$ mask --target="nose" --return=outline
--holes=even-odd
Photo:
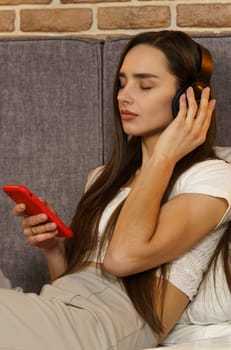
[[[119,90],[117,96],[117,98],[118,102],[125,103],[131,103],[133,102],[133,98],[131,94],[126,88],[122,88],[124,89]]]

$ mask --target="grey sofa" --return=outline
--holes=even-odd
[[[124,37],[104,40],[98,39],[66,38],[0,39],[0,186],[9,183],[20,183],[30,187],[33,192],[48,199],[56,208],[60,217],[69,224],[82,191],[88,171],[107,160],[113,142],[112,91],[113,78],[120,51],[128,39]],[[0,190],[0,266],[11,280],[14,287],[20,286],[26,291],[39,291],[42,285],[50,280],[43,257],[39,249],[29,247],[26,243],[21,231],[20,220],[12,215],[13,204]],[[218,135],[217,144],[221,146],[231,146],[231,35],[208,35],[193,37],[210,49],[214,57],[215,69],[213,79],[217,102]]]

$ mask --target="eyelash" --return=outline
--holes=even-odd
[[[154,87],[148,86],[149,87],[144,87],[141,85],[138,87],[142,90],[150,90]],[[118,86],[118,90],[120,90],[124,88],[125,88],[126,85],[122,86],[123,85],[119,82]]]
[[[151,87],[144,87],[140,86],[141,89],[144,90],[149,90],[153,88]]]

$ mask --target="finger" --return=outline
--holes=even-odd
[[[204,129],[208,129],[211,122],[212,117],[214,109],[215,109],[216,101],[215,99],[209,100],[210,96],[210,89],[211,88],[207,87],[202,92],[200,104],[196,119],[196,122],[201,126],[206,128]]]
[[[57,238],[56,236],[58,232],[57,231],[53,231],[55,232],[46,233],[38,235],[32,236],[30,236],[27,238],[27,242],[32,246],[38,246],[42,244],[44,242],[46,242],[52,239],[53,241],[54,239],[58,240],[58,236]]]
[[[186,99],[186,95],[185,93],[181,95],[179,101],[179,111],[177,117],[178,119],[182,119],[184,120],[186,116],[187,112],[187,104]]]
[[[50,222],[43,225],[34,226],[30,227],[26,227],[24,230],[24,236],[27,237],[38,235],[39,235],[52,232],[57,231],[57,225],[55,223],[51,222]]]
[[[42,203],[43,201],[43,205],[44,204],[47,206],[49,206],[49,204],[46,199],[47,198],[41,197],[39,197],[39,199]]]
[[[24,228],[29,227],[36,226],[43,223],[47,221],[48,219],[47,215],[43,213],[40,214],[31,216],[29,216],[23,219],[22,224],[22,225]]]
[[[190,87],[186,90],[186,94],[188,105],[186,120],[189,123],[193,122],[197,113],[198,107],[198,105],[196,101],[194,91],[192,87]]]
[[[208,106],[208,112],[212,115],[215,109],[216,104],[216,100],[214,99],[213,99],[209,101]]]
[[[13,211],[12,209],[14,215],[17,216],[25,216],[26,214],[26,208],[25,204],[21,203],[23,204],[16,204],[13,209]]]
[[[199,106],[198,111],[196,118],[198,121],[202,121],[202,122],[206,119],[208,110],[209,102],[210,92],[210,88],[208,87],[206,87],[202,92]]]
[[[48,232],[53,232],[57,229],[57,225],[53,222],[49,222],[43,225],[34,226],[30,228],[31,234],[31,235],[35,236],[36,235],[44,234]]]
[[[214,98],[213,100],[211,100],[207,103],[207,107],[205,106],[200,110],[200,114],[198,111],[198,117],[196,117],[195,122],[193,128],[194,128],[195,136],[194,134],[195,137],[198,136],[200,142],[198,143],[201,144],[205,142],[207,133],[210,126],[213,113],[215,107],[216,101]]]
[[[52,212],[56,214],[56,212],[54,208],[51,204],[49,204],[45,198],[41,197],[39,197],[40,201],[42,201]]]
[[[217,100],[213,99],[209,101],[207,109],[207,114],[203,124],[203,126],[207,129],[209,128],[213,114],[213,113],[215,109],[216,101]]]

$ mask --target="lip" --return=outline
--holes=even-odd
[[[126,121],[131,120],[132,120],[137,117],[137,114],[134,113],[128,110],[120,110],[120,113],[122,120],[128,120]]]

